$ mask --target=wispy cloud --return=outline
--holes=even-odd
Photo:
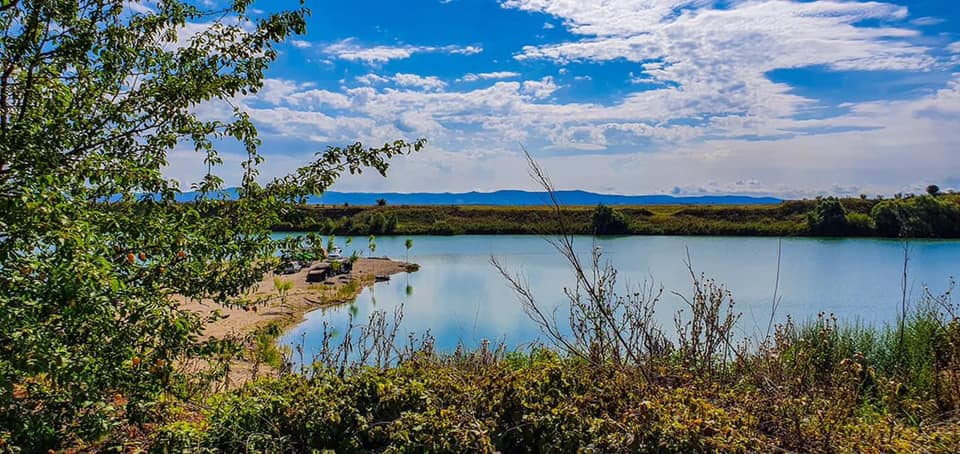
[[[941,24],[945,22],[945,19],[934,17],[920,17],[910,21],[911,24],[917,26],[932,26]]]
[[[482,80],[504,79],[508,79],[520,77],[522,75],[518,72],[506,71],[498,71],[496,72],[474,73],[465,74],[462,78],[458,79],[459,81],[468,82],[474,82]]]
[[[408,45],[390,46],[382,45],[366,47],[359,44],[352,37],[324,47],[323,52],[335,58],[350,61],[359,61],[371,64],[383,63],[393,60],[399,60],[408,58],[417,53],[443,53],[448,54],[471,55],[480,53],[484,50],[479,46],[458,46],[454,45],[438,46],[422,46]]]

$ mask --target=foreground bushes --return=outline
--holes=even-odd
[[[790,322],[778,327],[767,343],[727,364],[716,364],[722,371],[705,375],[677,356],[679,349],[658,360],[658,371],[651,381],[642,366],[618,366],[565,357],[541,348],[528,354],[456,353],[445,357],[424,351],[393,367],[359,367],[341,372],[323,365],[308,374],[290,374],[253,383],[211,399],[198,422],[169,424],[154,436],[156,452],[198,449],[213,452],[306,452],[310,450],[416,452],[769,452],[783,450],[803,452],[960,452],[960,427],[953,420],[959,407],[960,324],[948,314],[919,309],[903,323],[883,330],[842,326],[828,315],[798,327]]]
[[[319,447],[344,452],[363,450],[470,452],[571,452],[584,448],[600,452],[659,450],[685,452],[706,450],[755,451],[770,441],[754,437],[757,420],[743,410],[723,408],[711,402],[720,395],[699,393],[691,389],[648,388],[629,372],[593,368],[542,353],[527,365],[516,367],[504,360],[481,365],[465,361],[443,361],[424,357],[387,370],[367,369],[343,378],[323,372],[312,378],[293,376],[255,383],[241,390],[216,398],[200,431],[194,426],[172,425],[159,434],[157,449],[179,450],[189,444],[228,452],[269,450],[302,452]]]

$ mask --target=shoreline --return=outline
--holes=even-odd
[[[347,236],[368,234],[405,236],[496,235],[602,234],[656,236],[698,236],[836,238],[931,238],[960,239],[960,229],[952,227],[960,217],[960,194],[943,194],[889,199],[852,198],[786,201],[769,205],[608,205],[610,220],[595,225],[596,206],[564,205],[559,208],[542,205],[507,206],[463,205],[401,205],[353,206],[309,205],[295,207],[270,228],[275,232],[315,231],[327,235]],[[833,206],[844,219],[835,226],[812,225],[811,220],[822,219],[822,211]],[[891,214],[898,214],[915,221],[890,221]],[[951,222],[932,222],[943,217]]]
[[[305,320],[306,314],[321,309],[333,307],[353,301],[365,289],[374,285],[380,277],[418,271],[419,264],[393,260],[386,257],[358,259],[350,273],[330,278],[322,282],[310,283],[305,281],[309,269],[304,269],[296,273],[283,275],[269,273],[244,297],[263,301],[256,309],[230,308],[219,305],[211,301],[193,300],[177,295],[173,297],[180,307],[203,316],[214,316],[219,313],[219,319],[206,323],[200,339],[223,338],[242,339],[251,358],[233,361],[228,380],[228,387],[238,386],[248,380],[257,377],[259,368],[273,369],[272,365],[260,363],[255,357],[262,346],[260,337],[262,333],[270,336],[271,347],[277,349],[276,341],[286,331]],[[276,282],[290,283],[283,297],[277,290]]]
[[[413,263],[392,260],[385,258],[359,258],[348,275],[339,276],[320,283],[306,283],[307,269],[288,275],[267,274],[261,282],[246,296],[250,298],[263,298],[268,300],[255,310],[236,308],[227,308],[208,301],[198,301],[175,296],[181,308],[205,315],[211,315],[217,311],[224,317],[206,325],[202,338],[218,338],[231,335],[239,335],[253,333],[259,327],[278,321],[285,327],[301,322],[304,315],[315,310],[334,306],[352,301],[366,288],[374,284],[377,276],[391,276],[397,274],[415,271],[420,267]],[[275,286],[275,279],[290,283],[292,287],[281,297]]]

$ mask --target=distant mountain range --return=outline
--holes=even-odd
[[[493,192],[443,193],[369,193],[328,191],[321,196],[308,198],[308,203],[341,205],[345,203],[352,205],[375,205],[379,199],[386,200],[388,205],[482,205],[505,206],[528,206],[549,204],[550,200],[546,192],[535,192],[515,190],[502,190]],[[777,204],[783,200],[777,198],[724,195],[678,197],[667,195],[627,195],[601,194],[578,190],[556,191],[557,198],[565,205],[595,205],[601,203],[608,205],[746,205]],[[185,193],[177,198],[182,201],[190,201],[196,198],[196,193]],[[229,189],[223,192],[231,198],[235,195],[235,190]]]

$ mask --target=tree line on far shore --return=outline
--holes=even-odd
[[[848,198],[820,197],[810,200],[792,200],[773,205],[736,205],[612,206],[601,204],[594,206],[564,206],[561,210],[562,224],[549,207],[469,206],[421,206],[389,205],[385,201],[374,206],[339,206],[293,205],[288,207],[274,229],[280,231],[316,231],[324,234],[359,235],[554,234],[564,229],[577,234],[612,235],[729,235],[752,236],[849,236],[921,238],[960,238],[960,196],[940,193],[935,185],[925,195],[897,195],[890,199],[859,197]]]

